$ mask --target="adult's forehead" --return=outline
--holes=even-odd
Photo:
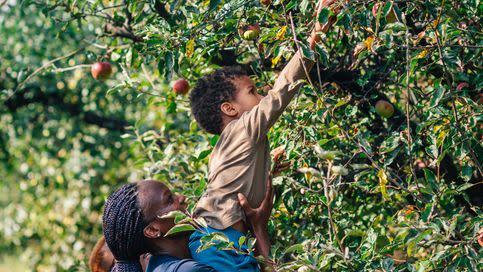
[[[138,199],[140,206],[143,210],[146,217],[150,217],[154,214],[160,209],[162,208],[162,204],[166,196],[170,194],[169,188],[161,182],[152,180],[145,180],[138,183]]]

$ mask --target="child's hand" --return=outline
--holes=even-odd
[[[317,19],[320,13],[323,9],[328,7],[333,4],[336,0],[320,0],[317,6],[317,9],[314,15],[316,19],[316,22],[314,30],[313,30],[309,39],[310,48],[313,49],[315,48],[315,44],[321,40],[320,35],[321,32],[326,33],[330,28],[336,21],[337,20],[336,16],[331,16],[328,20],[328,22],[324,25],[320,24]],[[332,11],[336,14],[338,13],[340,8],[336,8],[336,9]]]
[[[288,170],[291,165],[291,163],[287,161],[285,163],[284,161],[286,158],[286,154],[283,146],[279,146],[272,151],[271,154],[273,158],[273,165],[271,173],[271,176],[274,177],[278,176],[282,171]]]

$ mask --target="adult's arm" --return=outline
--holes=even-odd
[[[266,188],[267,187],[265,196],[260,206],[256,208],[251,207],[246,198],[243,194],[239,193],[238,196],[239,202],[245,213],[246,217],[257,240],[255,247],[257,254],[263,256],[267,260],[269,260],[270,245],[271,246],[267,229],[268,222],[270,217],[273,206],[273,200],[274,196],[271,175],[267,180]]]

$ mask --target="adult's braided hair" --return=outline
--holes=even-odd
[[[105,205],[103,217],[103,230],[106,242],[109,248],[112,252],[116,260],[116,264],[112,270],[116,272],[137,272],[142,270],[139,260],[139,256],[149,251],[145,242],[143,231],[147,225],[144,220],[144,216],[137,199],[138,192],[136,183],[130,183],[123,186],[110,195]]]
[[[233,79],[247,75],[245,71],[240,66],[231,66],[219,69],[214,72],[199,79],[190,94],[190,100],[192,113],[195,119],[201,128],[212,134],[221,134],[222,126],[222,113],[220,107],[222,103],[227,102],[234,99],[236,92],[236,87],[233,83]]]

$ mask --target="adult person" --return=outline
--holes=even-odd
[[[175,225],[173,219],[159,218],[160,216],[176,210],[186,211],[186,205],[184,196],[174,194],[161,182],[150,180],[146,180],[124,185],[110,195],[106,203],[103,218],[103,229],[105,240],[116,261],[111,271],[119,272],[130,271],[134,272],[143,271],[139,257],[148,252],[152,255],[145,271],[152,272],[217,272],[212,268],[189,259],[191,258],[188,247],[188,239],[191,233],[187,232],[165,238],[166,233]],[[270,247],[267,229],[267,225],[273,204],[273,191],[270,178],[267,182],[267,192],[263,201],[259,208],[251,208],[243,194],[238,195],[239,201],[245,212],[248,221],[253,227],[252,231],[257,239],[256,250],[258,254],[267,252]]]

